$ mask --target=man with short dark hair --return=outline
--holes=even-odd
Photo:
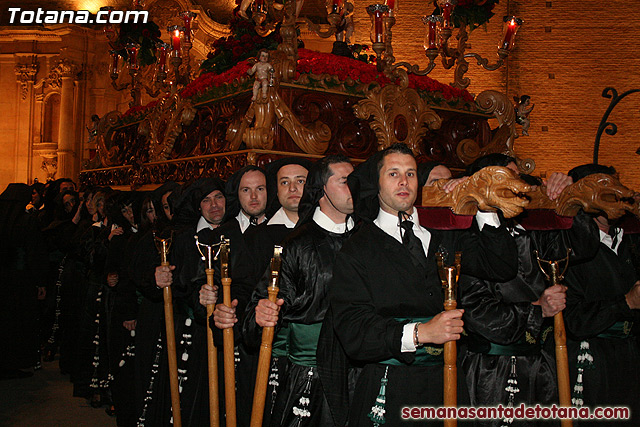
[[[282,324],[289,324],[288,342],[290,367],[286,383],[277,396],[272,423],[283,426],[333,425],[331,414],[318,377],[316,355],[319,334],[328,305],[326,294],[336,257],[343,243],[350,235],[354,227],[354,220],[350,217],[353,212],[353,203],[347,181],[348,175],[354,170],[347,157],[340,155],[332,155],[319,160],[311,169],[305,187],[299,210],[300,218],[293,233],[288,236],[283,243],[282,265],[279,283],[279,298],[275,304],[267,299],[267,276],[258,284],[256,291],[261,297],[255,309],[255,314],[249,314],[261,328],[275,326],[278,330]]]
[[[481,232],[443,232],[424,228],[419,224],[414,204],[419,187],[416,161],[408,147],[396,144],[375,155],[357,169],[350,178],[350,187],[359,192],[355,213],[364,212],[363,224],[343,246],[337,260],[329,292],[334,330],[348,357],[364,366],[357,381],[349,415],[349,426],[369,426],[373,423],[395,425],[401,425],[401,408],[405,406],[442,406],[443,375],[442,344],[451,340],[458,340],[462,331],[462,310],[458,309],[444,312],[441,286],[434,255],[436,251],[446,249],[449,254],[462,249],[462,271],[488,277],[510,277],[516,273],[515,262],[510,262],[514,246],[502,243],[507,229],[485,224]],[[460,400],[465,400],[466,392],[463,381],[459,381]],[[370,208],[378,204],[377,212]]]

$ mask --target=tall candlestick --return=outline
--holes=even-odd
[[[133,43],[128,43],[126,47],[127,52],[129,57],[129,65],[131,70],[137,70],[139,69],[138,58],[138,53],[140,46],[139,44]]]
[[[438,4],[441,10],[443,19],[443,28],[451,28],[451,16],[456,4],[456,0],[441,0]]]
[[[370,16],[372,23],[371,33],[370,36],[372,43],[384,43],[384,19],[385,15],[389,12],[389,8],[387,5],[379,4],[375,4],[367,7],[367,11]]]
[[[181,15],[184,21],[184,34],[185,42],[190,43],[191,41],[191,25],[192,21],[196,18],[197,15],[193,12],[189,11],[184,11]]]

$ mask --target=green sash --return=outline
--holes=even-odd
[[[289,323],[289,359],[295,364],[308,367],[316,367],[316,353],[319,336],[322,325],[322,322],[311,324]]]
[[[618,321],[609,328],[596,336],[600,338],[617,339],[623,339],[628,338],[631,334],[631,330],[634,322],[624,321]]]
[[[410,366],[436,366],[444,364],[443,353],[443,345],[432,345],[428,346],[424,346],[416,349],[414,361],[410,365]],[[433,316],[420,318],[395,318],[396,321],[404,323],[425,323],[431,320]],[[396,366],[409,366],[409,365],[394,358],[391,358],[384,361],[380,362],[382,364]]]
[[[278,332],[273,341],[272,346],[272,357],[286,357],[288,354],[288,344],[289,326],[283,326]]]

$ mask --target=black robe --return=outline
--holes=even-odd
[[[280,272],[279,297],[285,300],[280,312],[280,322],[289,325],[289,353],[290,367],[286,385],[278,395],[274,412],[277,417],[271,421],[286,426],[295,425],[299,418],[304,426],[333,425],[331,414],[320,383],[315,360],[317,337],[328,307],[327,291],[332,275],[336,257],[344,242],[352,233],[337,234],[326,231],[312,220],[299,227],[283,241],[282,267]],[[310,417],[299,417],[294,414],[294,408],[302,408],[299,401],[302,396],[311,398],[307,408],[310,412]],[[263,280],[256,289],[256,294],[262,298],[268,298],[267,283]],[[294,344],[303,342],[307,345],[301,347]],[[304,387],[310,387],[310,391],[305,394]]]
[[[2,345],[0,352],[0,370],[26,369],[34,367],[39,360],[37,287],[45,286],[48,263],[48,254],[45,245],[42,245],[42,236],[37,219],[34,215],[24,211],[24,202],[0,200],[0,206],[3,210],[4,217],[0,219],[0,269],[3,277],[0,286],[0,341]]]
[[[407,248],[372,223],[366,223],[345,243],[338,257],[329,291],[334,330],[348,357],[364,364],[356,385],[354,399],[349,412],[349,426],[371,426],[368,415],[375,404],[385,372],[388,367],[386,394],[386,422],[390,425],[401,425],[401,408],[405,406],[441,406],[443,397],[443,370],[441,361],[427,366],[413,366],[417,352],[401,352],[401,343],[404,325],[413,319],[428,318],[443,311],[443,295],[434,255],[442,245],[451,254],[458,250],[463,251],[462,262],[463,273],[484,277],[511,279],[515,275],[514,246],[505,236],[507,232],[504,226],[497,229],[486,225],[482,233],[430,231],[431,237],[427,258],[429,262],[426,269],[414,264]],[[468,399],[464,380],[458,375],[458,402],[463,403]],[[438,353],[442,346],[433,345],[426,348],[427,352]],[[394,365],[380,363],[395,358]],[[469,279],[463,275],[460,283]]]
[[[564,284],[568,285],[567,298],[567,305],[564,316],[568,338],[568,348],[571,384],[575,385],[577,377],[577,357],[581,341],[586,341],[593,359],[594,369],[584,369],[583,377],[584,391],[584,406],[630,406],[632,419],[626,425],[638,425],[640,421],[640,351],[637,338],[637,329],[630,324],[640,322],[640,310],[631,310],[625,300],[625,295],[633,286],[640,277],[637,270],[639,234],[631,235],[625,234],[618,248],[618,255],[601,242],[595,256],[588,262],[569,267]],[[583,422],[579,425],[601,425],[596,423]],[[612,331],[616,325],[620,327],[618,332]]]
[[[521,403],[550,405],[557,402],[557,387],[554,354],[543,349],[543,341],[548,337],[553,337],[552,321],[543,319],[541,307],[530,303],[537,301],[547,286],[534,254],[537,249],[541,259],[554,260],[566,257],[567,248],[572,248],[571,264],[594,254],[598,247],[592,243],[597,233],[596,225],[589,216],[582,214],[575,218],[572,229],[564,231],[526,231],[517,227],[514,232],[518,253],[518,276],[512,280],[505,282],[492,282],[475,279],[469,282],[460,291],[461,308],[466,309],[463,318],[468,336],[468,345],[462,361],[472,406],[507,406],[509,393],[505,389],[512,370],[515,368],[519,391],[514,396],[514,406]],[[503,420],[493,420],[478,424],[489,425],[501,425]],[[537,424],[534,420],[527,425]]]
[[[266,283],[270,275],[270,260],[273,255],[274,245],[280,245],[293,230],[281,224],[270,225],[265,222],[245,233],[245,241],[248,253],[242,268],[246,269],[249,281],[255,285],[245,309],[242,321],[242,336],[247,353],[242,360],[249,366],[243,366],[242,370],[249,373],[244,378],[248,380],[243,387],[251,397],[250,405],[252,405],[259,352],[262,330],[255,322],[255,308],[262,297],[262,291],[258,291],[258,283]],[[279,425],[272,418],[276,399],[287,380],[289,364],[286,354],[286,348],[287,324],[282,324],[279,334],[274,337],[269,384],[267,388],[263,425]]]
[[[106,286],[107,339],[109,347],[109,356],[110,372],[113,378],[110,385],[112,401],[115,407],[118,427],[135,426],[137,421],[135,406],[135,366],[133,358],[130,354],[134,352],[135,338],[123,325],[124,321],[137,320],[138,302],[135,283],[129,275],[129,264],[143,232],[133,233],[127,229],[124,234],[114,236],[110,243],[105,269],[106,275],[113,274],[118,274],[118,282],[112,287]]]

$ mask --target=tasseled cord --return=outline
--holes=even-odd
[[[505,390],[508,394],[508,398],[507,407],[512,408],[514,407],[515,395],[520,391],[518,387],[516,365],[517,360],[516,356],[511,356],[510,360],[511,364],[510,372]],[[514,419],[515,418],[506,418],[502,420],[502,427],[507,427],[511,425]]]
[[[270,414],[272,414],[276,399],[279,385],[279,379],[278,358],[273,356],[272,360],[269,378],[268,385],[272,386],[272,394],[271,399]]]
[[[582,341],[580,344],[580,349],[577,356],[577,378],[573,389],[572,398],[572,404],[576,407],[581,407],[584,405],[583,394],[584,389],[583,378],[584,369],[594,369],[594,362],[593,355],[591,354],[588,341]]]
[[[302,395],[299,400],[300,407],[294,406],[293,409],[293,413],[297,418],[294,426],[298,427],[301,425],[304,418],[310,418],[311,414],[308,408],[309,407],[311,391],[311,384],[313,377],[314,372],[314,368],[310,367],[308,372],[307,377],[303,391]]]
[[[381,380],[381,384],[379,393],[376,399],[374,406],[373,405],[371,411],[368,415],[373,424],[373,427],[379,427],[386,422],[385,417],[386,392],[386,388],[388,381],[388,365],[385,369],[385,374]]]

